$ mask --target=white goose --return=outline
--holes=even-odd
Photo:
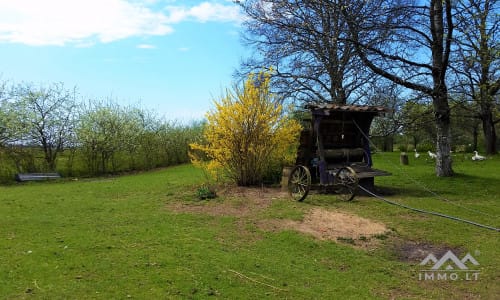
[[[417,149],[414,149],[415,153],[415,155],[414,153],[415,158],[419,158],[420,155],[417,151]]]
[[[486,157],[479,155],[477,151],[474,151],[474,156],[472,158],[473,161],[478,161],[485,160],[486,158]]]
[[[437,157],[438,156],[434,153],[430,151],[428,151],[428,154],[431,159],[436,159]]]

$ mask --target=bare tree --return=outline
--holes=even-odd
[[[341,104],[358,102],[360,98],[356,92],[372,78],[364,70],[360,61],[354,54],[354,50],[350,42],[346,42],[348,33],[346,24],[341,13],[343,3],[338,1],[330,1],[312,0],[307,1],[273,0],[248,0],[240,3],[244,11],[249,18],[245,23],[246,30],[243,38],[246,44],[254,49],[253,57],[244,62],[242,66],[242,73],[259,72],[264,68],[272,67],[274,72],[273,77],[273,87],[286,98],[291,98],[295,100],[329,102]]]
[[[436,146],[437,150],[436,169],[436,176],[453,176],[451,154],[450,108],[448,101],[448,88],[446,82],[446,73],[448,69],[453,33],[453,21],[451,0],[430,0],[426,5],[419,1],[407,0],[374,0],[370,1],[347,2],[342,12],[347,22],[350,32],[350,39],[363,63],[375,73],[407,88],[425,94],[432,99],[436,129]]]
[[[401,133],[403,125],[402,113],[402,108],[406,100],[401,87],[394,83],[386,80],[382,80],[373,86],[371,90],[367,95],[367,103],[371,105],[377,105],[386,107],[391,110],[382,117],[374,119],[370,132],[371,136],[381,140],[383,145],[382,150],[385,151],[393,151],[394,136],[398,133]]]
[[[456,5],[456,32],[455,37],[457,48],[454,56],[455,60],[454,71],[458,78],[458,84],[454,89],[458,93],[466,95],[468,99],[478,104],[470,106],[479,108],[473,115],[481,120],[483,132],[485,139],[485,149],[487,154],[496,154],[498,150],[496,146],[497,136],[495,125],[500,119],[495,119],[494,112],[499,100],[498,94],[500,87],[500,44],[499,39],[500,20],[498,16],[500,8],[496,0],[457,0]]]

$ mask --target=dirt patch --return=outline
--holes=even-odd
[[[213,216],[229,216],[244,217],[254,215],[258,212],[265,209],[271,205],[273,200],[288,197],[288,194],[277,188],[268,188],[264,187],[260,188],[246,187],[227,187],[217,191],[219,198],[207,201],[198,201],[178,203],[167,204],[167,208],[176,212],[182,212],[206,214]]]
[[[436,257],[442,257],[446,252],[450,250],[456,255],[460,257],[464,255],[465,251],[461,248],[444,245],[439,245],[426,242],[404,241],[400,241],[395,243],[393,248],[393,252],[399,260],[404,262],[415,263],[420,263],[428,254],[432,253]]]
[[[303,221],[281,220],[266,220],[260,224],[261,228],[268,230],[277,230],[290,229],[311,235],[320,240],[332,240],[359,246],[364,246],[373,245],[379,237],[383,237],[387,234],[388,230],[386,226],[380,223],[351,214],[337,211],[331,211],[320,208],[312,208],[305,216]]]

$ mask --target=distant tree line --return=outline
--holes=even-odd
[[[189,143],[193,142],[201,136],[203,122],[193,122],[188,125],[165,120],[151,111],[136,106],[122,106],[111,100],[80,100],[76,89],[68,89],[61,82],[42,86],[25,83],[14,85],[4,81],[0,86],[0,181],[11,181],[15,173],[57,171],[67,176],[91,176],[128,171],[144,170],[187,162],[189,158],[187,154]]]

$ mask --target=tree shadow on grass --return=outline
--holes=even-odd
[[[414,185],[398,186],[377,185],[375,188],[375,194],[382,196],[399,196],[419,198],[428,197],[437,197],[462,196],[470,194],[473,195],[477,193],[481,194],[488,190],[493,194],[497,194],[500,193],[500,188],[498,184],[498,179],[490,177],[483,177],[460,173],[456,173],[453,177],[436,177],[434,182],[430,183],[416,179]]]
[[[402,196],[407,197],[422,198],[429,197],[429,192],[424,189],[417,187],[419,186],[409,187],[392,187],[379,185],[375,187],[374,195],[375,194],[383,197],[388,196]]]

